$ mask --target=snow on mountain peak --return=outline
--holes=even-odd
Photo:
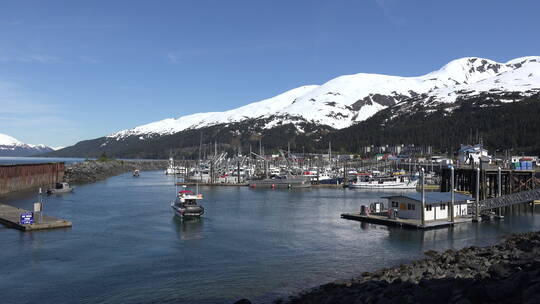
[[[23,145],[23,143],[16,139],[8,135],[0,133],[0,145],[10,146]]]
[[[511,65],[522,64],[528,62],[533,62],[540,63],[540,56],[526,56],[524,57],[516,58],[506,62],[506,64]]]
[[[222,112],[213,112],[192,114],[181,117],[177,119],[171,118],[140,126],[130,130],[124,130],[111,135],[110,137],[122,138],[131,135],[154,134],[158,134],[162,135],[171,134],[187,129],[194,128],[198,128],[221,123],[233,122],[249,118],[255,118],[275,113],[281,109],[295,102],[298,97],[303,95],[317,87],[313,85],[307,85],[287,91],[277,96],[243,106],[236,109]]]
[[[290,90],[274,97],[249,104],[229,111],[191,114],[175,119],[171,118],[115,133],[107,137],[119,140],[127,136],[136,135],[142,139],[153,134],[161,135],[172,134],[183,130],[203,127],[223,123],[237,122],[250,118],[276,117],[283,120],[282,116],[298,117],[306,121],[338,128],[345,128],[356,122],[365,120],[381,110],[411,97],[426,94],[439,102],[454,102],[462,93],[473,94],[492,90],[524,92],[533,89],[540,89],[540,56],[531,56],[513,59],[505,63],[499,63],[492,60],[476,57],[467,57],[454,60],[433,72],[415,77],[404,77],[362,73],[337,77],[321,85],[304,86]],[[277,122],[269,122],[267,128],[275,126]]]
[[[52,151],[52,149],[45,145],[36,145],[26,144],[8,135],[0,133],[0,156],[25,156],[38,154]]]

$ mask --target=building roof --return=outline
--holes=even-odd
[[[451,192],[425,192],[425,200],[426,204],[430,204],[444,202],[451,202]],[[402,197],[421,202],[422,200],[422,193],[419,192],[415,193],[408,193],[397,195],[383,197],[386,198],[391,198]],[[472,196],[458,193],[454,193],[454,201],[459,202],[457,201],[473,200]]]

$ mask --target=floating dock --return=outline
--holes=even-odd
[[[176,185],[179,186],[190,186],[192,187],[197,185],[200,186],[229,186],[246,187],[250,185],[247,183],[239,183],[241,184],[235,183],[206,183],[186,182],[177,182]],[[343,188],[343,184],[312,184],[311,187],[320,188]]]
[[[72,226],[72,222],[44,215],[43,214],[42,218],[36,217],[40,219],[32,224],[21,224],[20,221],[21,214],[25,213],[30,211],[3,204],[0,204],[0,222],[6,226],[24,231],[28,231],[48,229],[64,228],[68,228]]]
[[[176,185],[179,186],[203,186],[248,186],[248,184],[246,183],[205,183],[187,182],[177,182]]]
[[[391,219],[384,215],[373,214],[367,215],[362,215],[358,213],[343,213],[340,218],[346,219],[375,224],[397,227],[409,229],[419,229],[424,230],[440,228],[452,226],[456,224],[471,222],[473,218],[465,217],[458,217],[454,219],[454,222],[444,220],[426,221],[425,225],[421,225],[421,221],[412,219],[399,219],[401,218]]]

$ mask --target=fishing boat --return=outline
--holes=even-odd
[[[134,170],[133,175],[135,177],[139,177],[140,175],[140,174],[139,170]]]
[[[332,176],[325,170],[314,169],[310,169],[303,172],[302,173],[302,177],[307,178],[308,178],[313,182],[319,182],[332,179]]]
[[[61,182],[63,183],[56,183],[54,187],[47,189],[46,193],[49,194],[58,194],[70,192],[73,190],[73,187],[70,187],[69,183],[65,182]]]
[[[185,189],[178,192],[175,201],[172,202],[171,205],[175,215],[181,217],[199,217],[204,214],[204,208],[196,202],[203,199],[203,194],[197,194],[191,191]]]
[[[411,179],[406,176],[382,176],[374,177],[370,175],[364,176],[358,175],[356,181],[350,182],[349,187],[352,188],[375,189],[415,189],[418,183],[418,179]]]
[[[168,166],[165,172],[166,175],[173,175],[185,173],[185,167],[183,171],[180,167],[179,167],[175,165],[174,160],[171,156],[169,159],[169,161]]]

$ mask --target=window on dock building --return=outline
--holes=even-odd
[[[394,201],[392,201],[391,204],[391,206],[395,208],[399,207],[399,203]]]
[[[408,203],[410,204],[407,205],[407,209],[410,210],[415,210],[415,204]]]
[[[446,205],[445,204],[441,204],[440,206],[440,210],[445,210]]]
[[[432,207],[433,206],[430,205],[426,206],[426,211],[432,211]]]

